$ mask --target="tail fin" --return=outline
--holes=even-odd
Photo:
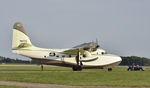
[[[17,49],[25,47],[32,46],[32,44],[29,38],[26,33],[22,24],[23,23],[18,22],[14,24],[13,29],[13,34],[12,47],[13,51],[15,49]]]

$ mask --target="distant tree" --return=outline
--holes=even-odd
[[[12,64],[10,63],[18,64],[16,63],[21,64],[30,64],[31,62],[32,61],[28,61],[17,59],[19,58],[13,59],[0,56],[0,63],[7,63],[5,64],[9,63]]]
[[[132,65],[133,62],[135,65],[147,66],[150,66],[150,59],[142,57],[133,56],[129,57],[123,57],[122,55],[121,59],[122,57],[122,61],[120,65]]]

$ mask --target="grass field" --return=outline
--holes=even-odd
[[[10,86],[0,85],[0,88],[25,88],[27,87],[23,87],[15,86]]]
[[[60,67],[50,66],[45,66],[45,67],[44,71],[40,71],[40,66],[32,65],[34,66],[28,65],[27,66],[21,65],[14,65],[16,66],[10,65],[11,66],[0,65],[0,80],[3,81],[9,81],[28,82],[36,83],[55,84],[71,85],[76,86],[119,86],[144,87],[150,87],[150,69],[149,67],[145,68],[145,71],[126,71],[127,67],[115,67],[112,72],[108,72],[107,69],[86,69],[80,72],[73,72],[71,68]]]

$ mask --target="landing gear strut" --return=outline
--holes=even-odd
[[[80,58],[80,50],[78,50],[77,55],[75,58],[76,59],[76,63],[77,65],[73,67],[72,68],[73,71],[82,71],[82,65],[83,65],[81,61],[80,60],[81,56]]]
[[[73,69],[71,70],[76,71],[82,71],[82,67],[80,66],[75,66],[71,68]]]

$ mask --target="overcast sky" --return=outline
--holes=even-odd
[[[15,58],[25,58],[18,55],[12,54],[11,50],[12,32],[13,24],[16,22],[22,22],[26,31],[30,38],[33,44],[39,47],[48,48],[69,48],[85,42],[89,42],[93,41],[97,38],[102,49],[105,49],[109,53],[116,54],[122,56],[130,56],[132,55],[137,56],[146,57],[150,58],[150,0],[0,0],[0,56]]]

